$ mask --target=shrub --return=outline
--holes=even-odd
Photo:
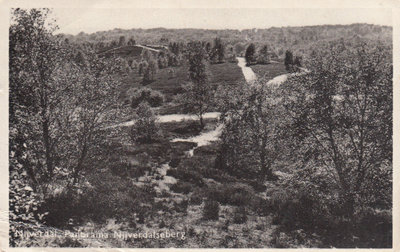
[[[177,178],[178,174],[178,173],[177,169],[173,168],[172,168],[168,170],[167,169],[166,175],[169,176]]]
[[[79,194],[71,190],[47,198],[42,206],[41,210],[50,212],[46,219],[46,223],[51,226],[63,228],[67,225],[71,218],[77,225],[82,221],[90,219],[94,221],[104,221],[111,218],[123,219],[127,221],[131,221],[136,213],[137,218],[142,222],[150,212],[148,207],[143,205],[152,203],[156,192],[132,185],[130,179],[115,176],[110,172],[103,172],[88,176],[90,187],[86,188]],[[78,186],[82,189],[82,185]]]
[[[236,207],[233,213],[233,222],[237,224],[241,224],[246,222],[247,220],[247,215],[246,208],[243,206],[241,206],[237,208]]]
[[[197,190],[198,191],[195,191],[191,194],[189,199],[190,203],[190,204],[195,205],[200,205],[203,201],[203,196],[201,192]]]
[[[262,192],[266,190],[267,188],[263,183],[258,180],[252,180],[248,183],[252,186],[254,190],[258,192]]]
[[[292,195],[282,194],[282,193],[273,195],[272,204],[272,209],[277,213],[274,219],[274,223],[280,224],[283,229],[288,230],[293,230],[299,228],[306,230],[310,230],[317,227],[327,227],[327,220],[326,218],[330,215],[326,212],[321,212],[322,208],[318,200],[318,199],[310,197],[310,195],[305,192],[299,192]]]
[[[147,61],[141,61],[138,66],[138,73],[139,75],[143,75],[145,70],[146,69],[148,68],[148,64]]]
[[[152,107],[158,107],[160,106],[164,103],[165,99],[164,95],[158,91],[148,88],[136,88],[130,90],[128,95],[131,97],[131,106],[132,108],[136,108],[139,104],[145,101],[146,102]]]
[[[239,206],[246,205],[250,204],[251,201],[254,197],[255,193],[253,189],[249,186],[245,184],[237,183],[229,183],[224,185],[218,186],[213,186],[208,189],[208,197],[221,203],[222,204],[227,204]]]
[[[261,216],[265,216],[269,215],[272,211],[272,208],[271,203],[269,200],[261,198],[262,197],[256,197],[252,200],[251,204],[252,210],[256,212],[257,214]]]
[[[170,167],[176,168],[179,164],[180,164],[181,160],[179,157],[175,156],[173,157],[172,157],[169,163]]]
[[[236,181],[236,179],[225,172],[221,170],[212,168],[209,166],[202,166],[200,172],[204,178],[211,178],[219,182],[225,183],[228,182],[232,182]]]
[[[201,174],[200,174],[194,170],[193,171],[193,166],[185,166],[181,164],[175,169],[170,169],[166,172],[168,176],[172,176],[176,178],[192,184],[195,185],[202,187],[204,184]],[[191,168],[186,168],[189,167]]]
[[[182,201],[178,203],[176,201],[174,204],[174,210],[178,212],[186,213],[187,212],[188,204],[188,200],[182,200]]]
[[[376,211],[372,209],[368,209],[361,215],[357,221],[356,229],[356,236],[360,238],[359,243],[355,246],[359,247],[372,248],[370,247],[381,248],[390,248],[392,244],[392,215],[391,211]]]
[[[213,160],[212,156],[196,156],[196,153],[195,156],[189,159],[183,159],[180,163],[178,169],[186,173],[192,173],[192,175],[196,177],[195,181],[189,181],[198,184],[196,185],[202,186],[202,178],[211,178],[215,180],[223,183],[236,181],[236,179],[225,172],[217,169],[212,168]],[[190,166],[190,169],[186,168]]]
[[[159,228],[161,229],[166,227],[166,225],[163,219],[162,219],[160,223],[159,224]]]
[[[71,190],[63,191],[63,192],[56,195],[51,195],[46,199],[41,207],[41,210],[50,213],[45,217],[46,224],[55,227],[62,228],[67,226],[70,219],[73,219],[75,223],[77,222],[79,223],[84,216],[86,216],[91,209],[90,206],[84,204],[81,200],[83,198]]]
[[[178,193],[182,193],[186,194],[190,193],[193,189],[193,185],[187,182],[183,182],[179,181],[177,183],[172,185],[170,189],[175,192]]]
[[[211,199],[209,199],[205,202],[203,210],[203,218],[206,220],[218,220],[219,218],[219,214],[220,206],[218,202]]]
[[[161,137],[161,132],[158,123],[156,122],[156,118],[153,112],[147,102],[144,102],[139,105],[136,111],[136,117],[137,119],[132,127],[130,132],[131,138],[134,142],[146,143],[150,143],[155,139]]]
[[[156,201],[152,206],[153,211],[156,212],[160,211],[167,212],[171,209],[170,208],[168,204],[167,200],[163,199],[162,200]],[[168,194],[168,197],[170,197],[170,194]],[[163,191],[164,193],[166,192],[164,191]]]
[[[154,60],[150,60],[147,67],[143,69],[143,84],[147,84],[153,81],[156,73],[158,69],[157,62]]]
[[[33,190],[28,184],[27,174],[22,169],[23,166],[14,166],[20,163],[14,159],[10,159],[10,171],[12,168],[16,169],[10,172],[9,197],[9,221],[10,225],[9,236],[10,246],[20,246],[21,241],[25,239],[17,234],[17,231],[21,230],[21,226],[24,227],[25,231],[36,231],[32,228],[39,226],[43,217],[47,213],[43,214],[38,211],[43,201]]]
[[[110,170],[112,174],[117,176],[124,177],[128,176],[133,178],[137,178],[141,176],[145,175],[146,171],[150,171],[151,169],[147,164],[143,164],[133,165],[130,162],[119,160],[116,161],[110,164]]]

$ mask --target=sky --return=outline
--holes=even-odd
[[[76,34],[82,31],[88,33],[92,33],[98,31],[111,30],[115,28],[127,29],[138,28],[155,28],[159,27],[170,28],[194,28],[217,29],[242,29],[313,25],[365,23],[381,25],[392,25],[392,11],[389,9],[358,8],[334,9],[281,9],[275,8],[271,9],[263,8],[254,9],[230,8],[123,8],[85,7],[87,8],[53,8],[53,15],[57,20],[58,25],[60,28],[59,33]]]

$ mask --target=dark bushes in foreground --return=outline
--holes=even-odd
[[[287,193],[274,194],[269,202],[269,208],[274,214],[273,224],[279,225],[278,230],[284,233],[285,238],[279,237],[275,237],[275,247],[288,247],[292,246],[297,247],[309,243],[309,246],[351,248],[357,247],[364,248],[388,248],[392,246],[392,219],[390,211],[378,211],[371,209],[373,208],[361,210],[358,215],[348,217],[338,214],[337,208],[343,207],[332,198],[332,204],[324,204],[322,199],[303,192],[291,194]],[[314,234],[318,234],[317,238]],[[314,243],[318,240],[318,244]]]
[[[207,189],[207,194],[209,198],[221,203],[222,204],[226,204],[238,206],[242,206],[249,205],[254,197],[255,193],[253,189],[249,186],[245,184],[237,183],[229,183],[231,184],[226,184],[218,186],[212,186]]]
[[[194,191],[192,194],[191,194],[189,199],[190,203],[190,204],[195,205],[200,205],[203,201],[203,195],[201,191],[199,190]]]
[[[89,180],[90,186],[88,186],[80,193],[71,190],[65,191],[59,194],[49,197],[42,206],[41,211],[49,213],[46,219],[46,223],[51,226],[62,228],[78,224],[84,221],[91,220],[98,222],[103,222],[110,218],[116,218],[119,220],[143,222],[146,217],[151,211],[144,205],[154,201],[155,192],[150,185],[142,188],[134,186],[128,179],[124,179],[118,176],[114,176],[109,173],[105,173],[96,175]]]
[[[167,171],[167,175],[170,176],[174,177],[183,181],[192,183],[193,185],[202,186],[204,185],[204,183],[200,174],[188,168],[189,169],[170,169]]]
[[[177,183],[172,185],[171,188],[171,190],[177,193],[182,193],[186,194],[190,193],[193,189],[193,187],[191,183],[178,181]]]
[[[246,222],[247,220],[247,212],[245,207],[243,206],[241,206],[237,208],[236,207],[233,213],[233,222],[237,224],[241,224]]]
[[[208,199],[205,202],[203,210],[203,218],[206,220],[218,220],[219,218],[219,213],[220,207],[218,202],[214,200],[210,199]]]

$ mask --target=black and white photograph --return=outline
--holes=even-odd
[[[241,8],[229,4],[214,6],[185,7],[184,1],[172,1],[169,7],[148,6],[136,0],[125,6],[109,1],[83,1],[82,5],[40,6],[8,6],[4,12],[8,15],[6,33],[0,38],[8,43],[6,79],[0,93],[9,96],[3,111],[8,115],[8,134],[1,145],[7,154],[2,173],[6,180],[4,218],[9,227],[2,230],[10,248],[92,248],[346,248],[393,248],[393,139],[393,59],[394,11],[390,8],[340,8],[321,8],[300,8],[292,5],[269,9],[267,0],[260,8],[251,5]],[[2,243],[0,250],[8,248]]]

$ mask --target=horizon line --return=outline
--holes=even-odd
[[[393,30],[393,25],[377,24],[370,23],[364,22],[355,22],[357,23],[342,24],[336,23],[338,24],[324,24],[306,25],[302,25],[294,26],[296,25],[278,26],[262,27],[244,28],[241,29],[237,28],[205,28],[197,27],[183,28],[173,27],[175,28],[169,27],[163,27],[161,26],[149,28],[136,27],[132,28],[120,28],[116,27],[111,29],[101,30],[90,32],[84,31],[80,31],[75,34],[64,32],[63,33],[61,28],[53,33],[56,35],[64,35],[77,36],[81,33],[87,34],[89,35],[103,32],[107,32],[115,30],[129,31],[132,30],[154,30],[158,29],[171,30],[199,30],[218,31],[229,30],[238,31],[242,32],[248,30],[266,30],[275,28],[279,29],[284,28],[299,28],[304,27],[304,28],[308,27],[327,26],[340,26],[363,25],[369,25],[383,27],[392,28]]]

